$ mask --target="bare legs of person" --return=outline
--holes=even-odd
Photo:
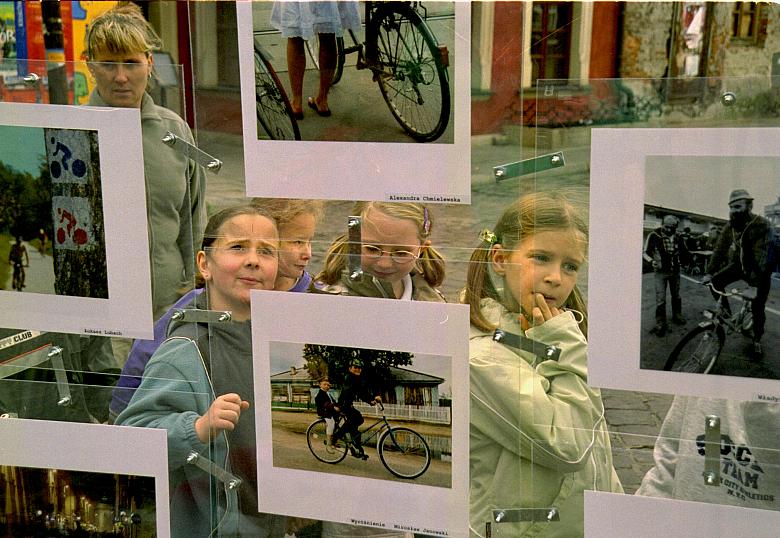
[[[319,42],[319,55],[318,59],[320,67],[319,73],[320,79],[318,95],[308,99],[308,106],[322,116],[329,116],[328,95],[335,70],[337,57],[335,34],[318,34]],[[287,51],[288,73],[292,92],[291,105],[293,112],[297,119],[303,119],[303,80],[306,67],[305,44],[303,39],[299,37],[288,38]]]

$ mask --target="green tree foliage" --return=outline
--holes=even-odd
[[[0,230],[6,230],[12,235],[22,235],[26,240],[36,236],[39,229],[43,228],[51,238],[52,232],[51,199],[52,195],[51,186],[51,180],[47,164],[44,157],[41,163],[38,177],[34,177],[30,174],[21,172],[0,161]]]
[[[403,366],[412,364],[413,354],[405,352],[333,346],[313,344],[305,344],[303,350],[303,357],[305,361],[305,366],[312,379],[317,380],[326,375],[335,385],[341,385],[346,377],[349,364],[354,357],[361,360],[363,364],[363,375],[379,388],[386,389],[393,386],[393,380],[389,370],[390,366]]]

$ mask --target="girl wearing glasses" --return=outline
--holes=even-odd
[[[194,142],[190,128],[176,113],[155,104],[146,89],[152,77],[153,63],[152,51],[161,48],[162,42],[151,26],[144,18],[139,7],[131,3],[120,5],[96,17],[90,24],[85,37],[85,48],[89,69],[97,86],[89,97],[89,105],[140,109],[152,272],[152,296],[154,319],[158,319],[180,297],[183,289],[192,287],[194,278],[194,241],[202,235],[206,220],[205,205],[205,182],[203,168],[177,150],[163,146],[160,141],[169,131],[190,143]],[[127,355],[127,349],[121,358],[123,364]]]
[[[430,237],[433,226],[433,216],[429,208],[421,204],[409,202],[357,202],[352,214],[361,216],[361,265],[364,275],[357,281],[350,278],[347,266],[349,244],[346,234],[339,237],[327,252],[323,269],[315,278],[318,287],[312,290],[334,294],[425,301],[444,302],[444,298],[436,288],[443,282],[445,274],[444,259],[431,245]]]
[[[505,210],[494,230],[481,232],[482,244],[471,254],[464,300],[470,307],[470,391],[471,395],[470,436],[470,537],[486,536],[486,522],[493,521],[492,510],[500,508],[556,508],[561,520],[497,524],[494,531],[502,536],[581,536],[583,532],[583,491],[588,490],[623,492],[612,464],[610,443],[599,390],[587,385],[586,305],[576,284],[579,270],[585,262],[588,236],[587,222],[569,202],[557,195],[539,193],[523,196]],[[510,334],[529,339],[539,351],[538,355],[510,343]],[[561,354],[551,358],[544,353],[548,346],[556,346]],[[496,328],[506,332],[501,344],[493,339]]]
[[[351,214],[361,216],[361,266],[364,273],[359,281],[351,280],[347,266],[349,247],[347,234],[339,237],[327,252],[323,270],[315,277],[315,283],[309,291],[345,295],[410,300],[444,302],[444,298],[436,288],[443,282],[445,274],[444,260],[432,246],[430,238],[433,227],[433,216],[429,208],[421,204],[408,202],[357,202]],[[352,538],[357,537],[388,538],[412,538],[412,533],[325,521],[322,527],[322,538]]]

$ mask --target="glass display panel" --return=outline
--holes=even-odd
[[[728,288],[769,283],[771,301],[772,208],[778,194],[773,180],[772,143],[761,144],[776,135],[777,117],[765,104],[756,106],[772,94],[772,80],[760,77],[694,79],[699,86],[684,99],[669,97],[686,83],[681,79],[590,79],[586,85],[574,80],[539,80],[534,98],[537,159],[549,166],[551,155],[560,154],[565,163],[559,174],[590,188],[590,248],[585,291],[589,303],[588,336],[588,383],[613,389],[675,391],[676,397],[602,389],[603,428],[610,433],[611,461],[626,493],[719,503],[775,510],[774,494],[765,474],[775,468],[780,436],[773,426],[775,384],[771,349],[756,356],[754,342],[766,339],[742,325],[726,339],[741,340],[715,352],[715,364],[696,373],[665,371],[675,355],[698,356],[703,353],[702,337],[688,346],[688,333],[706,333],[718,308],[700,281],[720,270],[710,263],[717,240],[708,248],[709,237],[727,225],[746,229],[729,216],[741,208],[753,225],[763,224],[756,270]],[[679,293],[672,287],[668,300],[655,297],[661,274],[668,289],[679,278]],[[669,244],[678,245],[673,263],[665,258]],[[772,305],[767,310],[766,336],[772,332]],[[537,406],[535,423],[550,424]],[[736,316],[748,301],[731,301]],[[710,399],[725,394],[744,401]],[[654,233],[665,243],[659,248],[652,238]],[[725,429],[712,430],[709,422]]]
[[[757,194],[773,185],[775,135],[777,79],[768,76],[775,30],[772,6],[736,8],[728,3],[424,2],[426,26],[448,50],[449,121],[443,133],[430,143],[412,142],[352,54],[347,54],[340,82],[331,89],[332,117],[323,116],[303,102],[304,120],[292,117],[283,99],[284,128],[266,129],[258,117],[257,76],[267,64],[275,71],[274,88],[291,95],[284,37],[268,24],[272,2],[150,2],[142,10],[164,36],[164,52],[154,55],[156,86],[146,88],[155,102],[189,121],[202,154],[176,141],[167,149],[156,136],[150,154],[185,153],[207,173],[181,199],[204,219],[181,237],[194,263],[202,246],[206,285],[195,292],[194,272],[172,287],[170,300],[154,301],[155,338],[139,363],[128,349],[132,342],[111,338],[111,368],[66,363],[66,386],[49,356],[20,372],[17,353],[0,360],[0,402],[11,400],[24,414],[57,420],[102,421],[85,402],[86,412],[70,419],[59,405],[65,385],[76,403],[97,392],[102,415],[110,398],[110,421],[116,420],[132,394],[172,403],[187,394],[194,423],[226,388],[237,390],[241,430],[219,433],[198,459],[168,458],[174,484],[195,484],[213,510],[194,512],[191,504],[172,525],[194,536],[271,529],[271,535],[321,536],[389,532],[395,536],[443,535],[443,527],[390,517],[391,499],[416,499],[409,484],[399,495],[384,495],[397,481],[384,466],[377,447],[364,447],[369,460],[347,459],[332,467],[316,459],[305,440],[298,445],[302,460],[329,469],[316,475],[288,460],[279,432],[300,437],[317,416],[312,407],[318,389],[303,360],[272,366],[292,346],[297,360],[306,344],[348,347],[359,352],[399,349],[453,363],[449,373],[421,371],[416,373],[452,379],[451,467],[465,470],[465,441],[470,438],[470,535],[514,536],[525,528],[571,536],[589,530],[588,490],[641,492],[644,477],[655,468],[654,446],[676,447],[683,485],[670,497],[774,509],[770,481],[777,462],[776,402],[775,350],[770,348],[775,286],[771,286],[762,361],[749,360],[750,339],[734,332],[709,375],[665,371],[645,365],[666,358],[684,332],[705,321],[701,311],[716,304],[695,282],[707,270],[702,240],[715,234],[709,222],[724,221],[731,192],[743,188],[776,224],[776,194]],[[280,331],[248,353],[247,298],[219,285],[210,271],[229,245],[204,245],[200,237],[207,219],[226,207],[251,201],[279,220],[276,276],[249,277],[253,288],[371,296],[312,311],[319,298],[281,293],[250,313],[254,331]],[[684,325],[670,323],[663,335],[654,335],[655,292],[639,257],[648,233],[663,223],[658,208],[719,197],[724,201],[715,211],[674,208],[680,225],[700,237],[681,271]],[[94,85],[87,65],[26,61],[38,80],[10,68],[0,87],[2,101],[85,103]],[[540,202],[542,192],[564,200],[589,226],[590,237],[539,237],[534,249],[506,235],[502,215],[518,197]],[[400,298],[411,288],[414,300],[472,303],[472,315],[484,311],[489,323],[470,326],[470,376],[453,357],[465,351],[465,330],[449,338],[420,338],[442,321],[437,315],[408,316],[422,306],[375,299]],[[323,512],[299,492],[341,480],[344,464],[377,470],[376,481],[361,478],[356,502],[373,516]],[[581,306],[545,292],[524,297],[529,266],[565,252],[560,272],[583,293]],[[156,372],[136,391],[147,359],[164,338],[170,326],[192,340],[185,355],[193,373]],[[305,474],[278,481],[273,493],[294,490],[294,501],[266,508],[283,515],[258,514],[256,505],[281,471]],[[689,199],[679,194],[656,200],[642,184],[679,185],[698,177],[699,187]],[[355,204],[366,199],[418,203],[400,231],[388,206]],[[306,51],[305,99],[316,94],[318,50]],[[468,378],[471,415],[469,434],[456,411]],[[442,511],[427,491],[406,513]],[[426,273],[423,251],[443,257],[445,272]],[[663,501],[667,513],[697,513],[695,508]],[[416,431],[443,427],[405,418],[401,423]],[[247,53],[250,39],[268,55],[269,64]],[[359,271],[375,289],[357,288],[349,277]],[[225,353],[237,349],[235,371],[222,368]],[[652,128],[659,148],[633,137]],[[255,244],[234,247],[259,258],[265,246]],[[426,400],[426,390],[403,388],[403,396]],[[110,388],[122,363],[125,375],[111,398]],[[608,129],[613,137],[600,154],[596,144]],[[622,180],[615,180],[617,156],[625,155]],[[767,524],[768,510],[743,512]],[[442,512],[451,520],[466,514],[464,507]],[[176,308],[200,311],[193,317],[169,308],[184,293]],[[548,222],[532,216],[532,229],[547,230]],[[172,57],[191,60],[169,72]],[[706,521],[718,521],[731,507],[722,507]],[[31,234],[27,251],[34,257],[38,239]],[[702,473],[713,472],[719,485],[706,484]],[[348,86],[370,86],[349,99]],[[163,393],[147,383],[182,387]],[[395,129],[393,141],[371,135]],[[352,215],[362,217],[358,234],[350,225]],[[368,42],[365,20],[355,38]],[[720,438],[706,420],[717,415]],[[677,396],[618,389],[673,391]],[[551,488],[567,475],[569,490]],[[149,239],[163,229],[150,220]],[[466,484],[456,472],[449,489]],[[664,515],[653,518],[658,526],[675,519]],[[701,446],[720,449],[708,460]],[[395,146],[401,149],[390,157],[378,151]],[[462,90],[470,71],[471,95]],[[569,342],[579,330],[589,338]],[[648,500],[623,494],[623,502]],[[357,124],[368,117],[369,134]],[[263,220],[249,226],[255,237]],[[629,291],[619,286],[635,276]],[[623,510],[632,517],[644,507]],[[500,335],[493,325],[507,321]],[[218,244],[230,234],[214,234]],[[406,260],[414,269],[399,272]]]

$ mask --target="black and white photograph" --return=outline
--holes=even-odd
[[[674,391],[693,396],[721,396],[726,389],[734,398],[771,401],[780,394],[780,355],[775,344],[780,334],[780,298],[777,262],[777,225],[780,213],[780,188],[774,179],[780,162],[780,129],[752,128],[593,130],[592,146],[591,213],[600,216],[591,220],[591,247],[589,281],[590,310],[594,317],[589,380],[604,387],[632,390]],[[624,338],[614,339],[615,330]]]
[[[149,246],[143,162],[133,157],[142,153],[139,114],[137,110],[0,102],[0,262],[0,293],[5,307],[0,310],[0,326],[19,329],[109,336],[148,337],[152,336],[152,319]]]
[[[680,157],[648,156],[643,225],[643,245],[641,367],[645,368],[718,375],[780,379],[780,348],[770,343],[780,341],[780,275],[777,271],[778,240],[772,223],[780,220],[780,184],[772,180],[780,164],[780,156],[760,160],[736,157]]]

